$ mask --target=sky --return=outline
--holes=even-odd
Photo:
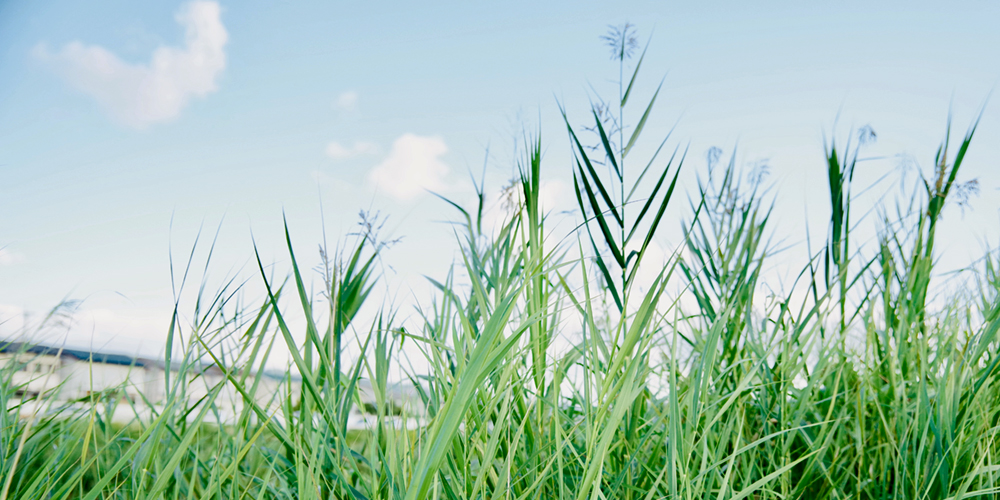
[[[285,219],[305,269],[319,263],[318,245],[334,246],[357,228],[359,210],[382,215],[387,236],[401,240],[386,252],[381,294],[407,318],[410,304],[429,301],[431,290],[424,276],[444,277],[457,254],[453,225],[457,214],[430,191],[467,204],[474,198],[473,177],[485,176],[491,213],[502,211],[498,191],[514,174],[521,136],[542,135],[546,204],[571,221],[573,205],[567,137],[558,107],[564,106],[573,125],[586,126],[590,101],[617,93],[618,68],[599,38],[612,25],[633,22],[648,50],[634,95],[646,103],[662,79],[662,90],[638,151],[649,153],[671,129],[670,145],[690,151],[680,187],[693,189],[710,147],[720,147],[744,169],[766,163],[775,201],[774,229],[783,247],[802,252],[807,238],[822,240],[827,214],[823,156],[824,140],[845,139],[859,127],[872,126],[879,140],[865,150],[858,185],[874,185],[858,198],[875,208],[894,185],[881,177],[906,170],[909,183],[931,167],[950,115],[958,136],[981,114],[982,118],[960,180],[977,179],[981,191],[964,208],[949,207],[941,241],[942,262],[957,269],[1000,241],[1000,102],[988,99],[1000,78],[1000,5],[995,2],[748,2],[449,2],[421,3],[246,1],[164,2],[3,0],[0,11],[0,336],[12,336],[64,300],[79,301],[61,334],[68,345],[155,356],[162,348],[174,298],[173,282],[200,234],[192,277],[213,289],[233,277],[260,293],[254,249],[271,270],[286,272],[289,261],[282,228]],[[665,256],[675,249],[684,208],[679,204],[657,246]],[[568,242],[570,224],[564,221],[552,229]],[[217,239],[210,262],[205,266],[211,239]]]

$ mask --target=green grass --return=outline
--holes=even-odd
[[[356,320],[376,281],[383,244],[369,231],[324,256],[322,293],[311,293],[286,236],[292,264],[287,280],[259,268],[268,295],[256,305],[237,302],[238,288],[232,283],[214,295],[198,290],[198,305],[188,321],[176,309],[166,352],[183,352],[169,362],[181,368],[166,381],[166,401],[153,418],[122,427],[107,422],[99,411],[71,414],[57,411],[19,419],[15,411],[0,412],[0,499],[536,499],[899,499],[994,498],[1000,493],[1000,338],[1000,260],[989,254],[976,266],[976,283],[933,302],[936,229],[960,179],[959,173],[976,125],[955,146],[949,132],[912,205],[884,209],[877,243],[850,240],[853,171],[863,142],[828,145],[815,171],[830,182],[830,226],[821,249],[805,262],[786,296],[762,294],[762,273],[776,259],[769,205],[760,183],[746,181],[734,162],[718,165],[681,201],[675,188],[686,154],[663,137],[650,141],[652,157],[634,157],[658,93],[633,109],[641,54],[630,76],[629,30],[610,37],[621,64],[620,90],[614,100],[597,103],[585,129],[565,112],[580,219],[572,237],[555,244],[539,202],[543,141],[529,137],[519,169],[517,205],[497,232],[483,227],[483,186],[476,206],[457,208],[461,258],[444,278],[433,281],[437,292],[412,330],[404,330],[386,307],[367,325]],[[291,372],[302,376],[301,392],[239,409],[235,425],[211,425],[223,384],[254,400],[274,342],[287,344],[294,356]],[[424,427],[408,431],[393,424],[386,384],[402,342],[417,345],[431,369],[412,377],[431,416]],[[348,430],[347,417],[359,400],[357,382],[374,381],[379,419],[369,433]],[[663,266],[644,258],[664,220],[683,218],[685,239]],[[226,381],[195,402],[186,396],[188,375],[207,359],[226,368]],[[7,370],[0,388],[0,403],[7,407],[16,389]],[[344,354],[345,344],[358,339],[365,355],[353,365]],[[286,317],[305,316],[305,331],[292,331]],[[113,394],[95,403],[95,409],[121,403]]]

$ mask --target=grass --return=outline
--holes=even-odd
[[[594,104],[590,125],[579,129],[564,110],[580,219],[573,238],[554,245],[540,201],[543,142],[529,137],[516,184],[518,203],[496,233],[483,228],[483,186],[476,206],[451,205],[459,216],[461,258],[442,280],[414,331],[401,328],[386,307],[367,325],[356,320],[376,281],[383,245],[371,229],[322,258],[323,292],[311,294],[286,234],[292,264],[287,280],[259,268],[268,295],[257,305],[237,303],[238,287],[232,282],[214,295],[199,290],[197,307],[188,321],[175,309],[167,350],[178,370],[165,381],[165,402],[151,417],[126,426],[112,424],[99,409],[125,404],[116,394],[94,395],[91,412],[42,411],[22,419],[15,410],[0,412],[0,499],[524,499],[925,499],[995,498],[1000,492],[1000,351],[1000,260],[989,254],[979,263],[972,289],[933,300],[936,229],[959,184],[959,173],[976,125],[954,146],[950,129],[912,204],[881,211],[881,237],[867,247],[850,239],[853,171],[864,143],[828,144],[821,174],[829,178],[831,218],[825,243],[801,265],[796,282],[784,296],[762,294],[761,275],[778,255],[771,241],[770,207],[760,182],[745,181],[734,161],[723,167],[714,153],[711,170],[682,204],[675,189],[687,155],[666,137],[651,142],[652,157],[634,157],[659,90],[633,111],[642,54],[627,76],[635,38],[627,26],[608,37],[621,69],[619,95]],[[394,422],[386,382],[402,342],[415,343],[430,369],[411,377],[430,416],[425,425],[408,430]],[[302,389],[258,402],[265,363],[276,342],[288,344]],[[685,239],[662,266],[645,258],[656,233],[671,214],[683,214]],[[350,431],[347,424],[362,378],[374,382],[377,418],[370,432]],[[201,362],[223,367],[224,378],[199,399],[187,396]],[[238,391],[246,401],[230,425],[213,424],[223,389]],[[10,409],[17,389],[9,367],[0,386],[0,404]],[[365,354],[353,364],[345,355],[345,342],[358,338]],[[287,317],[305,316],[304,332],[291,330]]]

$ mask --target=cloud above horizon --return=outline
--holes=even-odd
[[[355,91],[346,91],[339,95],[334,102],[334,107],[338,110],[343,112],[356,110],[359,98],[359,94]]]
[[[24,261],[23,255],[6,249],[7,248],[0,248],[0,266],[6,266],[15,264]]]
[[[370,171],[368,180],[377,190],[401,201],[409,201],[428,190],[433,191],[441,191],[447,188],[445,178],[451,169],[440,159],[449,150],[442,138],[435,136],[420,136],[407,132],[395,140],[387,157]]]
[[[221,20],[221,7],[215,1],[195,1],[184,5],[176,15],[177,22],[185,28],[184,47],[159,46],[153,53],[149,63],[129,64],[104,47],[72,41],[53,54],[43,43],[36,46],[33,52],[35,57],[47,64],[71,85],[94,99],[116,120],[128,126],[141,129],[155,123],[164,122],[175,119],[194,97],[204,97],[217,89],[217,80],[226,66],[225,46],[229,36]]]

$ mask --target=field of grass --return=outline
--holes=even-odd
[[[355,319],[377,280],[382,244],[373,233],[361,234],[325,256],[324,291],[313,295],[289,245],[292,267],[287,279],[259,269],[269,294],[259,303],[234,307],[229,292],[203,297],[189,322],[172,324],[166,353],[182,352],[180,374],[198,362],[213,361],[226,369],[226,381],[197,401],[185,397],[184,375],[167,378],[165,403],[149,418],[124,427],[105,421],[100,411],[67,415],[54,411],[20,419],[16,411],[0,412],[0,499],[599,499],[897,499],[996,498],[1000,491],[1000,259],[988,254],[977,265],[976,280],[943,297],[935,296],[935,235],[944,210],[961,187],[959,174],[976,126],[956,140],[948,130],[931,171],[925,172],[911,204],[885,208],[878,242],[853,241],[852,178],[865,132],[846,144],[829,143],[814,175],[828,178],[830,217],[826,241],[817,243],[785,296],[762,293],[761,273],[774,258],[769,206],[758,182],[750,182],[734,163],[718,163],[693,192],[674,191],[686,154],[664,137],[651,139],[653,157],[634,157],[657,95],[640,102],[631,92],[643,59],[637,53],[635,74],[622,73],[620,93],[584,120],[564,113],[574,164],[543,166],[541,140],[527,138],[512,209],[499,231],[484,227],[482,185],[478,206],[447,205],[459,219],[461,258],[450,273],[434,282],[438,293],[421,311],[421,325],[405,331],[388,308],[363,325]],[[274,342],[288,343],[302,390],[270,405],[246,404],[232,426],[209,425],[222,386],[232,387],[252,401]],[[426,424],[407,431],[390,418],[387,378],[403,342],[417,346],[431,369],[412,377],[429,414]],[[555,245],[539,200],[543,169],[573,169],[579,225],[572,236]],[[645,257],[666,217],[684,218],[686,240],[662,266]],[[373,381],[379,417],[366,434],[347,430],[361,378]],[[7,372],[0,388],[0,404],[9,409],[15,390]],[[359,338],[365,353],[356,363],[345,356],[345,343]],[[305,316],[305,332],[292,331],[287,316]],[[119,404],[113,397],[94,406]],[[624,42],[618,60],[628,60]],[[639,118],[625,127],[625,115]]]

